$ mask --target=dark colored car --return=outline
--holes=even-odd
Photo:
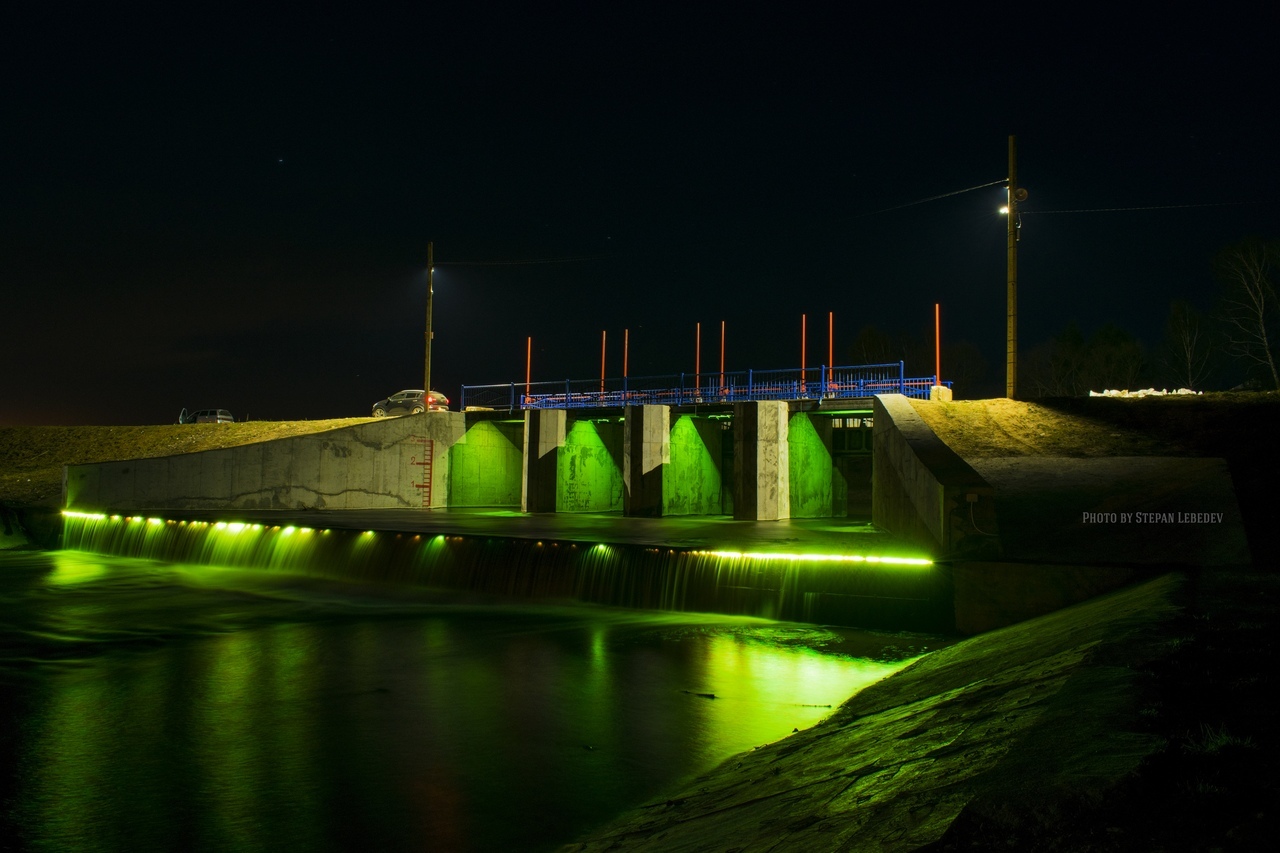
[[[431,391],[429,407],[424,404],[424,392],[420,390],[403,390],[374,404],[372,408],[373,417],[383,417],[392,415],[417,414],[428,409],[432,411],[448,411],[449,399],[439,391]]]
[[[230,412],[224,409],[208,409],[189,412],[184,408],[181,412],[179,418],[179,424],[206,423],[233,423],[235,419]]]

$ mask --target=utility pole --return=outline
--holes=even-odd
[[[1007,217],[1007,335],[1006,370],[1006,398],[1016,399],[1017,369],[1017,248],[1019,227],[1017,204],[1027,197],[1027,192],[1017,186],[1016,159],[1016,136],[1010,135],[1008,139],[1008,153],[1009,167],[1007,188],[1008,198],[1006,210]]]
[[[424,375],[424,407],[429,407],[430,403],[431,381],[431,362],[433,331],[432,326],[433,294],[433,242],[428,242],[428,270],[427,279],[428,289],[426,301],[426,309]]]

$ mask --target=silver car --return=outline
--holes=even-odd
[[[425,394],[423,390],[403,390],[375,403],[372,408],[372,416],[377,417],[410,414],[418,414],[427,410],[434,411],[448,411],[449,399],[439,391],[431,391],[429,404],[424,403]]]
[[[208,409],[189,412],[184,408],[179,414],[179,424],[206,423],[233,423],[235,419],[230,412],[224,409]]]

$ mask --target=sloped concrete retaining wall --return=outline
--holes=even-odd
[[[874,401],[873,454],[873,523],[926,549],[935,559],[971,553],[995,556],[999,552],[993,487],[928,427],[902,394],[878,395]]]
[[[417,508],[446,505],[450,446],[464,435],[464,414],[455,412],[431,412],[352,426],[330,431],[230,448],[149,459],[67,466],[64,476],[64,506],[82,510],[107,511],[196,508],[358,509],[373,508]]]

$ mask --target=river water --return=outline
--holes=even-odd
[[[554,849],[627,808],[641,804],[731,756],[817,723],[849,696],[946,640],[928,635],[861,632],[745,617],[653,612],[575,604],[532,604],[410,587],[353,583],[311,576],[59,551],[0,554],[0,849],[100,851],[181,850],[422,850],[497,851]]]

